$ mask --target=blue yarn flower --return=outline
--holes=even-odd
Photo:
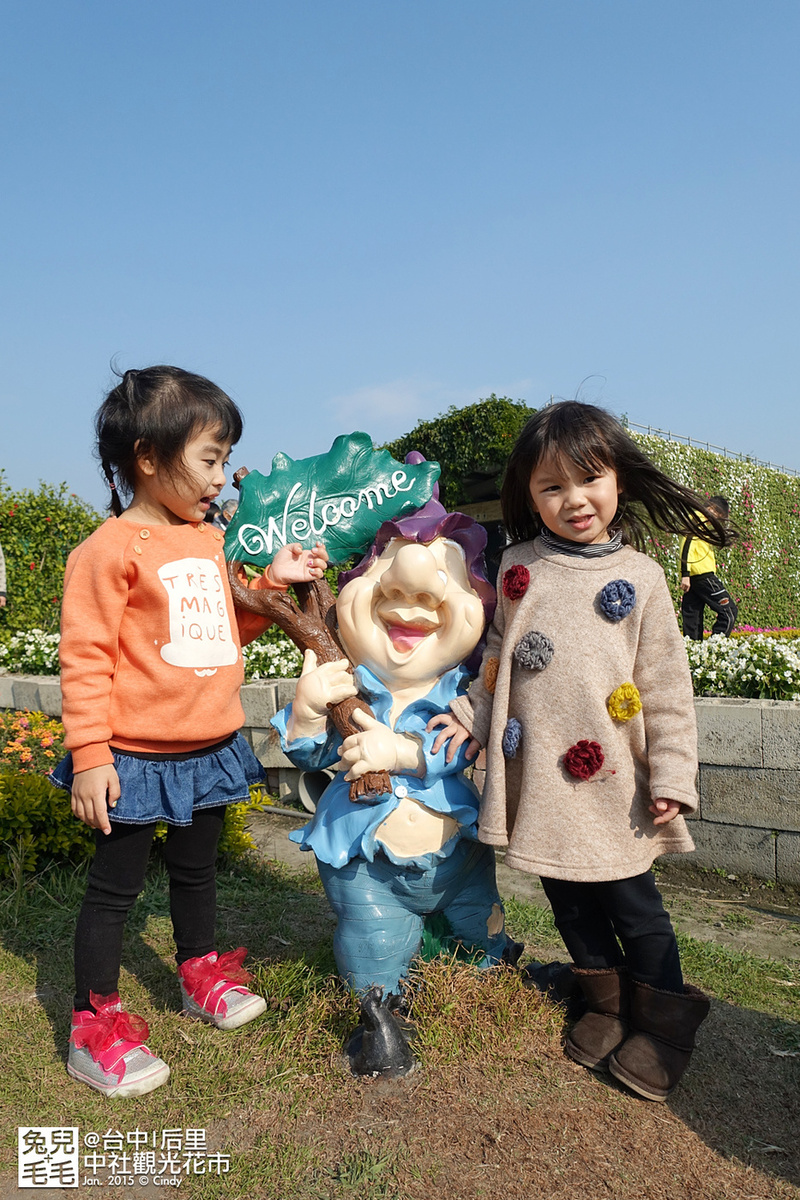
[[[598,603],[601,610],[606,617],[613,622],[619,622],[632,611],[636,602],[635,589],[632,583],[623,579],[618,579],[610,582],[603,588],[598,598]]]
[[[518,719],[512,717],[508,721],[502,739],[502,750],[505,757],[510,759],[516,757],[522,738],[522,727]]]
[[[552,660],[554,652],[554,645],[550,638],[538,631],[529,631],[520,639],[514,650],[514,657],[520,666],[530,670],[537,671],[543,670]]]

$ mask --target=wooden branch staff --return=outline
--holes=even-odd
[[[283,591],[248,588],[246,574],[241,563],[229,562],[227,568],[233,599],[236,606],[268,619],[282,629],[302,652],[312,648],[319,663],[348,658],[338,639],[335,612],[336,598],[325,579],[293,585],[297,600]],[[362,730],[352,720],[352,714],[357,708],[374,716],[370,707],[359,695],[328,706],[332,721],[343,739]],[[392,791],[388,771],[367,772],[350,783],[349,799],[357,801]],[[249,472],[245,467],[235,473],[233,479],[235,486]]]

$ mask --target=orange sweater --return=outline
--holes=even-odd
[[[241,647],[263,632],[270,623],[234,609],[224,561],[222,534],[209,525],[144,525],[111,517],[71,553],[66,567],[60,649],[65,745],[72,753],[75,772],[114,762],[109,746],[146,753],[180,753],[214,744],[239,729],[245,720],[238,692],[244,679]]]

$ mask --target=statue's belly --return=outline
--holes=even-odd
[[[435,812],[412,798],[403,797],[396,808],[381,824],[376,831],[376,837],[396,858],[412,858],[440,850],[453,836],[459,828],[458,823],[451,816]]]

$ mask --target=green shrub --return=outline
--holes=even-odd
[[[69,795],[63,790],[53,787],[44,776],[4,770],[0,772],[0,846],[4,847],[0,861],[0,878],[12,875],[15,861],[23,873],[35,872],[45,861],[80,862],[94,853],[94,831],[72,814]],[[256,845],[244,827],[249,813],[264,808],[259,789],[253,788],[250,801],[227,806],[219,847],[219,854],[230,859],[240,858],[254,849]],[[158,823],[155,839],[157,845],[166,839],[167,823]]]
[[[7,581],[7,605],[0,609],[0,631],[7,633],[37,628],[45,632],[58,630],[64,571],[69,553],[101,523],[102,517],[73,493],[68,493],[66,483],[55,487],[41,482],[37,491],[25,489],[15,493],[6,488],[0,471],[0,538],[6,563]]]
[[[93,853],[93,832],[72,815],[68,793],[54,787],[41,775],[2,771],[0,775],[0,841],[5,851],[0,861],[0,877],[11,874],[10,860],[18,855],[23,872],[35,872],[41,860],[80,861]]]
[[[441,502],[447,509],[453,509],[472,500],[470,488],[475,482],[475,475],[486,474],[490,480],[501,474],[509,454],[524,423],[535,412],[524,401],[496,396],[493,392],[489,397],[460,409],[453,406],[432,421],[421,422],[409,433],[388,444],[387,448],[396,459],[403,461],[407,453],[414,450],[421,452],[426,459],[438,461],[442,468],[439,484]]]

